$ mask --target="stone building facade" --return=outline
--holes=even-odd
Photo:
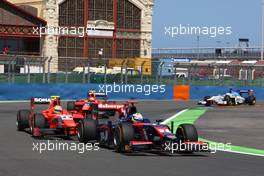
[[[41,54],[45,56],[52,56],[52,71],[56,72],[59,68],[60,58],[69,57],[77,57],[98,58],[98,51],[102,48],[104,52],[102,57],[109,58],[151,58],[152,42],[152,13],[154,4],[153,0],[8,0],[11,2],[19,6],[29,6],[37,8],[37,15],[46,21],[48,26],[52,26],[56,28],[62,27],[70,27],[75,26],[87,28],[88,34],[81,37],[68,34],[61,34],[57,35],[51,34],[47,34],[41,38],[41,43],[42,49]]]

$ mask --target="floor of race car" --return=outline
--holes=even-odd
[[[0,103],[0,137],[1,141],[0,148],[0,175],[23,175],[27,176],[36,175],[42,176],[51,175],[90,175],[94,176],[111,175],[115,176],[150,175],[207,175],[258,176],[263,175],[263,169],[264,157],[222,152],[218,151],[214,154],[200,153],[193,155],[186,155],[177,154],[173,156],[161,153],[149,153],[119,154],[111,150],[100,148],[100,151],[87,151],[83,154],[79,154],[75,151],[46,151],[41,154],[37,151],[33,151],[33,145],[39,143],[48,141],[34,139],[28,134],[24,132],[17,132],[15,124],[17,110],[28,108],[28,103]],[[210,108],[195,124],[201,137],[220,142],[230,142],[235,145],[253,147],[264,150],[264,133],[263,114],[264,110],[262,104],[259,104],[254,107],[245,106],[235,107],[220,107]],[[175,114],[181,110],[188,108],[197,107],[196,102],[167,102],[143,102],[138,105],[138,108],[145,117],[152,119],[165,119]],[[56,138],[50,142],[62,142],[71,143],[73,141]]]

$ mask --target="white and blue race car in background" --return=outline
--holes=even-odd
[[[254,96],[254,92],[252,89],[246,90],[236,90],[230,89],[230,91],[229,92],[222,95],[210,96],[208,96],[204,97],[203,101],[199,101],[198,104],[208,106],[215,105],[213,104],[219,105],[223,105],[232,106],[244,104],[253,105],[257,104],[256,103],[256,97]]]

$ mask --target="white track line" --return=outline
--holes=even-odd
[[[245,155],[258,156],[264,157],[264,155],[260,154],[251,153],[247,152],[241,152],[237,151],[227,150],[217,149],[217,151],[227,152],[232,153],[242,154]]]
[[[166,124],[176,118],[183,113],[189,110],[190,109],[185,109],[172,116],[162,122],[161,124]]]
[[[260,154],[251,153],[247,152],[242,152],[230,150],[226,150],[216,149],[218,151],[233,153],[241,154],[245,155],[258,156],[264,157],[264,155]],[[185,109],[181,111],[167,119],[160,124],[165,124],[175,119],[180,115],[185,112],[189,110],[190,109]],[[214,143],[218,143],[220,142],[211,141]]]

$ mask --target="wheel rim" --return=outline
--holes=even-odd
[[[19,128],[19,116],[18,114],[16,121],[16,126],[18,130]]]
[[[114,139],[114,145],[117,146],[117,141],[115,136]]]
[[[115,133],[113,143],[114,141],[114,146],[118,146],[118,142],[119,143],[118,141],[120,140],[116,139],[120,137],[116,134],[118,133]]]
[[[30,129],[32,135],[34,131],[34,116],[32,119]]]
[[[77,136],[79,140],[81,136],[80,137],[80,133],[78,129]]]
[[[80,123],[78,129],[77,136],[79,140],[80,142],[82,138],[82,136],[83,132],[82,134],[83,127],[82,129],[82,123]]]

